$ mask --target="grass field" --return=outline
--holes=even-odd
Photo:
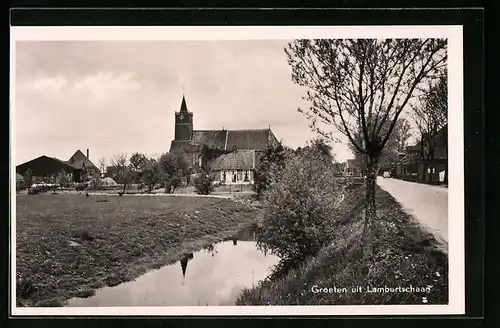
[[[97,288],[116,285],[135,278],[151,269],[175,262],[185,253],[195,251],[210,243],[232,235],[255,222],[258,216],[257,209],[225,199],[193,197],[177,197],[97,196],[40,194],[36,195],[18,195],[16,201],[16,258],[17,306],[61,306],[65,300],[75,296],[91,296]]]
[[[347,215],[343,215],[331,238],[331,243],[323,248],[315,257],[307,259],[300,267],[291,270],[285,274],[277,272],[254,288],[243,290],[237,302],[240,305],[320,305],[341,304],[345,305],[368,304],[448,304],[448,256],[439,249],[433,236],[421,230],[414,218],[403,212],[400,205],[389,193],[377,188],[377,220],[373,227],[375,232],[373,240],[369,248],[362,240],[363,216],[363,199],[364,187],[357,188],[345,201],[350,204]],[[333,288],[325,292],[316,292],[320,288]],[[417,291],[415,287],[427,289],[423,292]],[[352,291],[358,287],[363,288]]]

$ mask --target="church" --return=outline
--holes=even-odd
[[[185,154],[191,163],[193,168],[201,168],[204,164],[208,164],[214,174],[215,180],[223,184],[252,184],[254,181],[254,170],[261,154],[268,146],[275,146],[280,143],[273,133],[270,128],[264,129],[230,130],[223,129],[219,130],[193,130],[193,113],[188,111],[185,98],[183,95],[181,106],[179,111],[175,113],[175,138],[171,143],[170,152]],[[203,163],[203,155],[202,151],[204,146],[216,151],[220,154],[209,162],[211,163]]]

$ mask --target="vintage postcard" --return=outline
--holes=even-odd
[[[462,26],[453,26],[123,27],[11,27],[11,305],[12,315],[220,315],[370,315],[465,314],[464,219],[463,83]]]

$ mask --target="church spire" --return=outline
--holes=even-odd
[[[184,95],[183,96],[181,105],[180,112],[188,112],[186,103]]]

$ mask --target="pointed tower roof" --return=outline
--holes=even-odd
[[[182,100],[180,111],[181,112],[188,112],[186,103],[184,94]]]

